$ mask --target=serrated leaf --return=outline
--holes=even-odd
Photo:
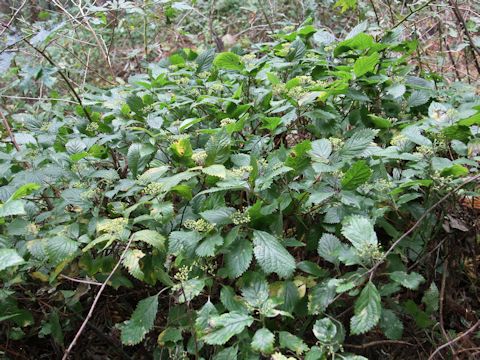
[[[0,218],[3,217],[17,215],[24,215],[26,214],[24,206],[24,202],[20,200],[11,200],[4,203],[5,204],[0,204]]]
[[[266,280],[262,278],[254,278],[249,284],[241,289],[242,297],[250,306],[259,308],[264,303],[268,300],[269,294],[269,289],[268,284]]]
[[[354,310],[355,315],[351,318],[350,325],[350,331],[352,335],[357,335],[362,334],[372,329],[379,321],[381,313],[381,300],[380,295],[374,284],[369,281],[363,289],[355,303]]]
[[[291,43],[289,52],[288,53],[286,57],[287,61],[298,61],[302,59],[306,51],[306,46],[301,39],[297,39]]]
[[[71,256],[78,250],[78,246],[79,244],[75,241],[65,237],[66,236],[58,236],[51,238],[47,239],[46,246],[45,250],[49,258],[53,263],[57,264]]]
[[[342,189],[347,190],[354,190],[369,180],[372,173],[371,169],[367,164],[365,160],[359,160],[352,165],[347,171],[344,175],[341,182]]]
[[[195,251],[198,256],[203,257],[214,256],[216,252],[216,248],[222,245],[224,241],[223,237],[219,234],[215,234],[208,237],[199,244]]]
[[[226,265],[227,273],[230,278],[236,278],[242,275],[249,267],[253,258],[253,250],[251,242],[245,239],[239,239],[232,245],[229,251],[225,256],[225,261]]]
[[[6,249],[2,248],[1,250],[0,248],[0,271],[1,271],[9,267],[20,265],[24,263],[25,263],[24,259],[19,255],[15,249]]]
[[[213,61],[214,65],[221,69],[229,70],[240,71],[244,69],[244,65],[241,59],[238,55],[231,52],[225,52],[218,54]]]
[[[284,331],[280,331],[279,334],[279,338],[280,348],[285,348],[295,352],[296,354],[300,356],[301,355],[309,349],[302,339],[288,332]]]
[[[194,278],[184,281],[182,281],[180,285],[180,290],[179,303],[189,302],[190,301],[200,294],[205,286],[205,280],[203,279]]]
[[[413,107],[415,107],[420,106],[425,104],[430,100],[431,96],[429,92],[422,90],[417,90],[413,91],[408,99],[408,106]]]
[[[206,343],[212,345],[223,345],[235,335],[240,334],[245,328],[250,326],[253,322],[254,318],[248,314],[237,312],[232,312],[211,318],[208,325],[213,329],[201,339]]]
[[[313,327],[313,332],[316,338],[322,343],[332,343],[335,338],[337,334],[337,327],[330,318],[324,318],[316,321]]]
[[[158,296],[155,295],[139,301],[130,319],[119,325],[119,329],[121,330],[121,340],[124,345],[135,345],[139,343],[144,339],[146,334],[152,329],[156,318],[158,307]]]
[[[364,150],[372,144],[374,138],[377,134],[378,130],[368,129],[362,129],[355,132],[350,138],[346,140],[344,145],[340,151],[340,154],[344,156],[356,156],[361,155]]]
[[[364,56],[360,57],[355,61],[353,69],[356,76],[359,77],[367,73],[368,72],[372,72],[377,64],[379,60],[379,54],[376,52],[368,56]]]
[[[130,249],[126,252],[121,264],[128,270],[128,271],[132,276],[140,280],[144,280],[144,274],[140,266],[140,261],[145,255],[141,250],[135,249]]]
[[[169,239],[168,252],[171,254],[179,254],[183,252],[190,253],[194,252],[198,243],[202,238],[201,234],[195,231],[174,231],[170,233]]]
[[[12,200],[17,200],[29,195],[36,190],[40,189],[40,185],[36,183],[27,183],[18,188],[12,195],[10,198]]]
[[[344,246],[337,237],[331,234],[326,233],[319,239],[317,250],[319,255],[326,260],[334,264],[339,264],[339,256],[340,252]]]
[[[141,152],[141,144],[135,143],[130,146],[128,150],[127,155],[128,166],[134,177],[136,177],[138,172],[139,165],[141,157],[140,150]]]
[[[200,335],[202,335],[204,331],[208,328],[208,324],[209,320],[213,317],[218,316],[218,312],[215,307],[209,299],[198,312],[197,310],[197,315],[195,321],[195,328],[197,332]]]
[[[212,359],[213,360],[237,360],[238,356],[238,346],[233,346],[224,349],[217,353]]]
[[[197,64],[197,73],[204,72],[210,69],[211,66],[215,57],[215,50],[216,49],[212,48],[202,52],[195,60]]]
[[[235,211],[235,209],[231,207],[221,207],[223,208],[218,208],[201,212],[200,215],[211,224],[222,225],[224,225],[232,223],[231,216]]]
[[[202,169],[202,172],[208,175],[217,177],[223,179],[227,178],[226,177],[226,169],[223,165],[217,164],[215,164],[208,167]]]
[[[424,282],[425,280],[423,276],[415,272],[408,274],[406,272],[402,271],[396,271],[391,273],[390,274],[390,279],[394,281],[409,289],[414,290],[416,290],[420,284]]]
[[[388,309],[382,309],[382,312],[379,324],[380,327],[387,338],[393,340],[398,340],[402,338],[403,332],[404,327],[402,322],[392,310]]]
[[[422,296],[422,301],[426,306],[426,313],[431,314],[439,310],[439,291],[435,283],[433,281],[430,286],[425,292],[423,298]]]
[[[274,349],[275,335],[269,330],[265,328],[257,330],[252,339],[251,346],[254,351],[260,352],[267,355],[272,353]]]
[[[266,274],[275,273],[280,277],[287,278],[291,276],[295,269],[295,260],[291,254],[285,249],[275,237],[266,232],[262,231],[254,230],[253,237],[254,249],[255,257],[262,269]]]
[[[147,230],[142,230],[135,232],[132,236],[132,241],[141,241],[146,243],[160,250],[165,250],[165,237],[156,231],[145,229]]]
[[[422,135],[420,128],[417,127],[412,125],[407,127],[402,130],[402,134],[409,140],[418,145],[428,146],[432,147],[432,143],[431,140],[426,137]]]
[[[342,233],[352,244],[357,250],[361,250],[370,245],[377,245],[378,243],[377,236],[375,232],[374,228],[370,221],[366,218],[361,216],[350,216],[344,224],[342,228]]]
[[[308,310],[309,314],[318,314],[325,311],[327,308],[333,301],[336,295],[335,289],[335,285],[331,284],[327,281],[325,281],[316,285],[310,290],[308,297]]]

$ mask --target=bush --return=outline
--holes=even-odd
[[[116,322],[123,345],[141,344],[158,358],[257,359],[261,357],[323,359],[335,354],[341,359],[363,359],[343,348],[374,333],[390,340],[404,339],[404,327],[438,332],[439,287],[424,263],[432,243],[446,227],[440,204],[460,194],[474,196],[471,186],[478,170],[480,107],[473,88],[463,85],[447,89],[438,75],[419,78],[409,60],[418,43],[402,40],[392,31],[379,40],[364,33],[353,33],[339,43],[308,25],[280,35],[274,43],[256,45],[256,51],[245,53],[240,49],[218,54],[184,49],[149,67],[148,74],[131,77],[126,85],[106,90],[92,89],[74,113],[58,100],[43,104],[43,114],[34,116],[27,111],[12,116],[12,135],[17,143],[1,143],[0,217],[1,221],[0,276],[5,286],[0,292],[0,315],[10,340],[49,336],[62,347],[80,325],[67,314],[87,312],[92,302],[79,278],[100,284],[108,279],[109,292],[128,296],[130,319]],[[29,312],[29,308],[47,287],[54,305],[46,312]],[[119,260],[122,266],[109,277]]]

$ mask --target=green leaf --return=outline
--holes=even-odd
[[[326,233],[322,235],[319,241],[317,250],[319,255],[326,260],[334,264],[339,264],[339,255],[344,246],[337,237],[331,234]]]
[[[235,211],[235,209],[231,207],[220,207],[222,208],[218,208],[201,212],[200,215],[211,224],[222,225],[226,225],[232,223],[231,216]]]
[[[272,353],[274,349],[275,335],[269,330],[265,328],[257,330],[252,339],[251,346],[254,351],[260,352],[267,355]]]
[[[370,168],[367,164],[365,160],[359,160],[352,165],[347,171],[344,175],[341,182],[342,189],[347,190],[354,190],[358,188],[358,187],[366,182],[370,179],[372,172]]]
[[[414,290],[418,289],[418,286],[425,281],[424,277],[421,275],[415,272],[408,274],[406,272],[400,271],[396,271],[389,274],[390,278],[390,279],[396,282],[409,289]]]
[[[196,72],[199,73],[204,72],[209,70],[214,60],[215,56],[215,50],[216,49],[212,48],[202,52],[195,60],[198,66]]]
[[[230,278],[236,278],[242,275],[249,267],[251,263],[253,256],[253,251],[251,242],[244,239],[238,239],[232,246],[229,250],[229,252],[225,255],[225,259],[227,274]]]
[[[193,278],[186,281],[181,282],[180,290],[179,303],[189,302],[201,293],[206,284],[204,279]]]
[[[145,255],[141,250],[135,249],[130,249],[126,252],[121,264],[126,268],[131,275],[139,280],[144,280],[144,274],[142,270],[141,271],[140,261]]]
[[[341,8],[340,12],[343,13],[348,10],[351,9],[355,9],[356,7],[357,0],[338,0],[334,5],[334,7],[341,7]]]
[[[160,250],[165,250],[165,237],[156,231],[152,230],[142,230],[135,232],[132,236],[132,241],[140,241],[148,244]]]
[[[372,329],[379,321],[381,313],[381,300],[379,292],[373,283],[369,282],[363,289],[355,303],[354,310],[355,315],[351,318],[350,325],[350,331],[352,335],[357,335],[362,334]]]
[[[337,57],[343,53],[348,51],[352,49],[359,50],[365,50],[372,47],[376,44],[372,36],[364,33],[360,33],[356,35],[339,43],[338,44],[334,51],[334,56]]]
[[[255,319],[250,315],[238,312],[230,312],[219,316],[215,316],[210,319],[209,324],[211,326],[212,330],[201,339],[206,343],[212,345],[223,345],[235,335],[240,334],[245,328],[250,326]]]
[[[316,285],[310,290],[308,297],[308,310],[309,314],[318,314],[325,311],[327,308],[333,301],[336,295],[335,285],[331,284],[327,281],[325,281]]]
[[[222,165],[216,164],[202,169],[202,172],[208,175],[217,177],[223,179],[227,178],[226,177],[226,168]]]
[[[158,305],[158,294],[139,301],[130,319],[124,322],[118,326],[121,331],[121,340],[123,344],[129,346],[138,344],[144,339],[146,334],[152,329],[157,315]]]
[[[137,143],[135,143],[130,146],[128,150],[127,155],[128,166],[134,177],[136,177],[138,172],[140,160],[141,160],[141,153],[140,153],[142,145]]]
[[[199,244],[195,251],[197,255],[201,257],[205,257],[214,256],[216,253],[216,248],[222,245],[224,241],[223,237],[219,234],[215,234],[208,237]]]
[[[380,317],[379,325],[385,335],[389,339],[394,340],[398,340],[402,338],[403,332],[404,327],[402,322],[392,310],[388,309],[382,309],[381,319]]]
[[[280,331],[279,334],[279,338],[280,348],[285,348],[295,352],[299,357],[301,355],[309,349],[302,339],[288,332],[284,331]]]
[[[346,140],[344,146],[341,148],[340,153],[343,156],[356,156],[361,155],[366,148],[372,144],[373,140],[377,134],[378,130],[366,129],[362,129],[355,132],[350,138]]]
[[[10,198],[12,200],[17,200],[29,195],[36,190],[37,190],[41,187],[39,184],[35,183],[27,183],[16,190]]]
[[[217,353],[212,359],[213,360],[237,360],[238,356],[238,346],[233,346],[224,349]]]
[[[286,57],[287,61],[298,61],[302,59],[306,51],[306,47],[302,40],[298,39],[297,39],[291,43],[290,49]]]
[[[253,236],[254,250],[255,257],[262,269],[266,274],[275,273],[280,277],[287,278],[291,276],[295,270],[296,267],[294,258],[280,243],[275,237],[266,232],[262,231],[254,230]]]
[[[355,61],[353,69],[355,74],[357,78],[369,72],[372,72],[375,68],[379,60],[379,54],[376,52],[368,56],[364,56],[360,57]]]
[[[431,314],[439,310],[439,291],[435,283],[433,281],[425,292],[423,298],[422,296],[422,301],[426,306],[426,313]]]
[[[377,245],[378,243],[377,236],[375,232],[374,228],[369,219],[364,217],[358,216],[350,216],[344,223],[342,229],[342,233],[352,244],[357,250],[361,250],[371,245]]]
[[[244,65],[241,59],[238,55],[231,52],[224,52],[219,54],[215,57],[215,58],[213,62],[214,65],[221,69],[237,71],[240,71],[244,69]]]
[[[415,107],[420,106],[425,104],[429,101],[431,96],[429,92],[428,91],[420,90],[416,90],[414,91],[413,91],[408,99],[408,106],[413,107]]]
[[[46,252],[50,260],[55,264],[59,263],[73,255],[77,251],[79,246],[79,243],[64,236],[56,236],[47,240],[46,245]]]
[[[17,215],[24,215],[26,214],[23,201],[19,200],[10,200],[3,204],[0,204],[0,218],[3,217]]]
[[[455,164],[442,170],[440,174],[442,176],[446,176],[459,177],[467,175],[469,172],[468,168],[458,164]]]
[[[329,318],[324,318],[316,321],[313,327],[313,332],[315,336],[321,343],[326,344],[333,342],[337,334],[337,328],[333,321]]]
[[[1,271],[9,267],[20,265],[25,263],[24,259],[19,255],[15,249],[6,249],[2,248],[1,250],[0,248],[0,271]]]

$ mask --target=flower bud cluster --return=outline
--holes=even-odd
[[[220,123],[220,127],[224,127],[228,125],[236,122],[236,120],[234,119],[229,118],[226,118],[222,119]]]
[[[128,219],[122,217],[118,217],[120,218],[110,219],[105,221],[101,223],[97,224],[97,231],[101,233],[104,233],[112,235],[119,235],[124,229],[127,225],[128,223]]]
[[[153,183],[149,183],[143,190],[143,192],[146,196],[147,195],[155,196],[159,194],[163,191],[163,184],[158,182],[151,182]]]
[[[200,232],[208,232],[212,231],[215,227],[215,224],[212,224],[203,219],[193,220],[189,219],[184,222],[184,227],[190,230],[194,230]]]
[[[238,210],[230,216],[231,219],[234,224],[237,225],[248,224],[251,220],[249,213],[248,215],[248,210],[245,210],[243,211]]]
[[[200,151],[198,151],[192,154],[192,160],[199,166],[203,166],[207,157],[207,155],[206,151],[202,150]]]
[[[89,123],[86,127],[86,131],[92,132],[96,132],[98,130],[99,126],[99,124],[95,122],[93,122]]]

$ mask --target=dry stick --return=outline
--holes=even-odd
[[[87,284],[91,285],[100,286],[102,285],[102,283],[86,280],[73,278],[62,274],[59,275],[61,276],[59,277],[64,278],[73,282]]]
[[[1,110],[0,108],[0,115],[2,118],[2,122],[6,130],[8,135],[10,138],[12,143],[17,151],[18,152],[20,152],[20,148],[12,131],[7,119]]]
[[[443,311],[444,307],[445,295],[446,280],[447,274],[447,270],[448,256],[446,257],[443,268],[443,272],[442,276],[440,293],[439,304],[439,318],[440,328],[443,336],[447,342],[447,343],[451,340],[446,331],[444,326]],[[455,358],[455,350],[451,344],[450,347],[452,354]]]
[[[101,286],[95,297],[95,298],[86,317],[81,326],[77,332],[73,340],[63,355],[62,360],[66,360],[85,328],[89,320],[92,316],[95,308],[99,300],[101,295],[106,287],[111,278],[120,265],[127,251],[128,250],[133,239],[131,236],[124,250],[115,266]]]
[[[69,100],[70,99],[54,98],[39,98],[35,97],[19,96],[4,95],[0,95],[0,98],[14,99],[25,100],[45,101],[56,101],[70,103],[75,104],[79,104],[75,101]]]
[[[27,0],[24,0],[24,1],[20,6],[15,12],[6,25],[6,26],[0,33],[0,38],[7,29],[13,22],[16,17],[20,11],[21,11],[25,4],[26,4]]]
[[[409,19],[411,16],[420,11],[424,8],[431,4],[434,0],[430,0],[423,5],[419,7],[416,9],[410,10],[410,13],[405,16],[391,28],[389,29],[391,30],[395,29]]]
[[[455,193],[464,186],[480,178],[480,172],[478,174],[466,180],[455,188],[450,191],[438,201],[424,212],[423,214],[415,223],[410,229],[397,239],[385,253],[382,260],[378,261],[368,272],[370,275],[369,279],[371,281],[376,270],[384,261],[387,257],[396,247],[400,242],[414,231],[427,216],[433,210],[447,199],[453,194]]]
[[[459,22],[460,22],[463,28],[465,34],[469,41],[471,47],[480,57],[480,50],[475,44],[475,43],[472,38],[464,19],[458,7],[457,1],[452,0],[448,0],[453,9],[454,14]],[[480,73],[480,68],[479,71]]]
[[[480,324],[480,320],[473,325],[473,326],[463,333],[459,335],[455,338],[442,345],[435,350],[429,357],[428,360],[433,360],[437,353],[438,353],[445,348],[450,346],[457,342],[462,338],[473,332]]]

